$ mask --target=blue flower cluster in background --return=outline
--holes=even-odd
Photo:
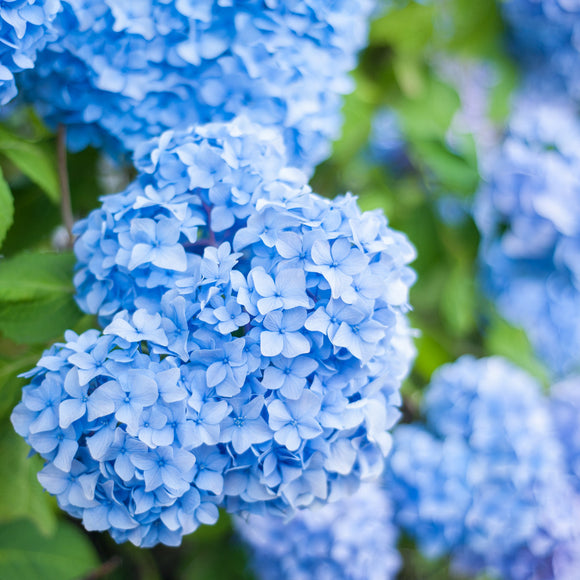
[[[68,126],[70,147],[77,151],[89,145],[104,146],[112,152],[133,151],[138,144],[167,130],[212,121],[225,121],[243,113],[263,125],[277,127],[283,132],[291,165],[309,171],[330,153],[330,142],[338,136],[341,123],[341,96],[354,88],[347,73],[354,68],[356,55],[366,42],[368,18],[374,4],[371,0],[280,0],[274,1],[256,0],[234,3],[228,1],[168,2],[161,0],[126,2],[94,0],[64,0],[64,7],[55,24],[60,37],[41,54],[34,70],[23,79],[25,91],[41,116],[52,126],[62,123]]]
[[[33,67],[39,50],[43,49],[46,43],[56,38],[56,33],[52,28],[52,23],[61,8],[61,0],[10,0],[3,3],[0,12],[0,105],[5,105],[16,96],[17,92],[14,74]]]
[[[477,198],[475,214],[482,237],[480,253],[485,288],[495,300],[501,313],[508,319],[524,328],[538,352],[556,375],[563,375],[577,367],[580,360],[580,125],[573,107],[567,100],[556,97],[547,100],[543,94],[525,92],[516,100],[505,139],[495,153]]]
[[[511,44],[518,59],[529,69],[540,69],[549,79],[550,84],[559,85],[561,92],[567,92],[573,99],[580,100],[580,52],[578,48],[577,40],[580,29],[580,2],[576,0],[508,0],[500,3],[505,18],[510,28]]]
[[[58,496],[60,505],[91,529],[109,529],[116,540],[148,547],[158,542],[174,545],[201,523],[214,523],[218,504],[233,512],[269,513],[279,516],[352,493],[362,479],[379,478],[392,442],[388,431],[399,418],[400,387],[415,354],[407,321],[408,291],[415,277],[408,264],[416,254],[405,236],[390,229],[381,212],[361,213],[351,195],[329,201],[309,191],[299,170],[283,168],[284,146],[275,131],[238,120],[211,124],[189,131],[168,132],[139,148],[135,160],[141,176],[122,193],[103,197],[103,206],[77,225],[78,304],[108,324],[102,334],[93,330],[45,353],[12,418],[18,431],[48,462],[40,477],[45,489]],[[71,491],[70,480],[84,481]]]
[[[236,517],[236,527],[252,552],[252,565],[258,577],[264,580],[278,579],[283,580],[386,580],[394,579],[401,565],[401,558],[396,548],[398,531],[393,522],[392,506],[385,490],[371,484],[365,484],[350,498],[326,506],[320,509],[302,512],[286,524],[278,518],[251,516],[245,520]]]
[[[580,494],[580,423],[578,419],[580,412],[580,377],[572,376],[552,387],[550,399],[552,417],[561,443],[565,451],[567,468],[573,485],[577,493]]]
[[[395,175],[401,175],[412,168],[406,143],[400,125],[400,120],[396,112],[392,108],[385,107],[378,110],[374,116],[369,139],[369,152],[373,162],[384,166]]]
[[[396,520],[418,543],[428,556],[440,556],[450,552],[454,569],[461,574],[487,573],[506,579],[573,579],[578,570],[580,554],[579,500],[568,482],[566,463],[546,401],[534,379],[501,358],[476,359],[466,355],[454,363],[441,367],[434,376],[424,399],[426,426],[404,425],[397,429],[387,479],[396,508]]]

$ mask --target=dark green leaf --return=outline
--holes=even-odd
[[[58,203],[60,198],[58,175],[54,158],[43,144],[22,139],[3,128],[0,128],[0,152],[19,168],[19,170],[42,189],[54,203]]]
[[[72,284],[72,276],[74,257],[71,253],[57,254],[29,253],[19,255],[0,263],[0,331],[9,338],[19,343],[39,343],[58,337],[67,329],[75,325],[83,317],[73,298],[74,288]]]
[[[25,518],[33,522],[42,533],[47,535],[55,533],[57,524],[53,502],[49,494],[44,491],[37,480],[37,473],[43,467],[44,461],[37,456],[27,457],[30,449],[21,437],[14,432],[9,422],[6,422],[0,430],[0,456],[3,460],[0,464],[0,522],[5,523],[13,520]],[[5,578],[0,572],[0,577]]]
[[[1,247],[7,232],[12,225],[14,214],[14,203],[11,191],[2,174],[0,169],[0,247]]]
[[[0,421],[5,419],[5,418],[19,399],[22,387],[25,383],[24,379],[19,379],[18,375],[31,369],[36,363],[41,356],[41,352],[34,350],[23,355],[13,360],[8,360],[0,359]]]
[[[32,525],[24,520],[0,526],[0,578],[26,580],[78,580],[99,566],[99,562],[89,541],[77,528],[65,521],[60,522],[55,535],[48,537],[41,535]]]

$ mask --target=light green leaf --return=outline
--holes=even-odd
[[[391,45],[396,52],[401,52],[417,54],[422,52],[432,38],[434,26],[433,7],[410,3],[403,8],[390,10],[383,16],[375,21],[372,25],[370,33],[370,41],[372,45],[383,44]]]
[[[37,475],[44,463],[39,456],[27,457],[30,449],[23,439],[14,432],[9,422],[5,422],[0,432],[0,456],[3,460],[0,464],[0,522],[5,523],[9,521],[25,518],[34,523],[40,532],[46,535],[54,534],[57,524],[53,500],[42,488],[37,479]],[[4,576],[0,573],[0,578],[9,577]]]
[[[24,174],[41,188],[54,203],[58,203],[60,198],[60,192],[56,162],[48,150],[41,144],[23,139],[9,132],[5,128],[0,128],[0,152],[8,158]]]
[[[486,349],[491,355],[497,355],[505,357],[537,378],[546,386],[549,382],[547,370],[539,361],[535,355],[525,332],[521,329],[512,326],[503,319],[497,314],[493,314],[489,325],[484,336],[484,340]]]
[[[78,580],[99,566],[99,562],[92,546],[88,540],[77,528],[65,521],[60,522],[55,535],[51,537],[44,537],[30,524],[25,521],[20,521],[0,526],[0,578],[30,580]]]
[[[443,317],[447,324],[451,333],[460,336],[466,336],[476,328],[476,321],[475,317],[476,307],[476,302],[475,287],[473,273],[467,268],[456,266],[447,278],[441,296],[441,300],[440,305]]]
[[[0,263],[0,331],[7,337],[16,342],[33,344],[43,342],[60,336],[66,329],[74,326],[83,317],[73,298],[74,290],[72,283],[72,276],[74,257],[71,253],[59,254],[30,253],[19,255]]]
[[[0,247],[1,247],[7,232],[13,222],[14,212],[14,201],[10,190],[0,169]]]

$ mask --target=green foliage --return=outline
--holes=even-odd
[[[502,356],[508,359],[540,380],[544,385],[548,385],[548,373],[546,369],[535,356],[527,336],[523,330],[512,326],[499,316],[496,312],[491,313],[490,320],[484,332],[484,341],[485,347],[489,354]]]
[[[5,237],[13,221],[14,211],[14,203],[11,191],[0,170],[0,247],[1,247]]]
[[[57,526],[54,503],[51,498],[42,488],[37,479],[37,473],[42,467],[44,463],[38,456],[26,457],[30,448],[13,430],[9,422],[5,421],[0,429],[0,456],[3,460],[0,464],[0,527],[14,520],[25,518],[36,525],[37,529],[44,535],[48,536],[55,533]]]
[[[215,526],[200,528],[197,533],[185,540],[184,551],[178,580],[213,580],[217,578],[232,580],[252,580],[253,576],[249,570],[247,556],[242,545],[232,532],[231,524],[228,515],[223,512]],[[223,557],[225,551],[228,555],[227,559]]]
[[[54,155],[45,144],[23,139],[0,127],[0,153],[9,159],[20,171],[41,188],[46,195],[55,203],[59,203],[60,195],[58,177]]]
[[[72,273],[75,260],[71,253],[56,254],[40,253],[25,253],[0,262],[0,331],[7,337],[16,342],[32,344],[42,342],[59,337],[66,329],[74,326],[82,316],[73,298],[74,288],[72,284]]]
[[[99,562],[89,541],[76,527],[66,522],[60,522],[55,534],[51,536],[43,536],[29,523],[24,520],[0,525],[0,578],[27,580],[78,580],[99,566]]]

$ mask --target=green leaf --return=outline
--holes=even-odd
[[[414,367],[415,372],[419,373],[425,383],[429,382],[431,375],[436,369],[442,365],[452,361],[454,357],[448,351],[437,339],[422,328],[420,334],[416,340],[417,352],[417,356]]]
[[[0,247],[2,246],[5,236],[13,222],[14,212],[14,201],[9,187],[4,178],[1,169],[0,171]]]
[[[432,37],[434,28],[433,7],[411,3],[400,9],[391,10],[372,24],[370,35],[370,44],[390,44],[396,52],[412,53],[417,54],[423,52]]]
[[[0,152],[4,155],[24,174],[41,188],[54,203],[59,203],[60,193],[57,169],[55,160],[45,146],[38,143],[23,139],[0,127]]]
[[[25,521],[20,521],[0,526],[0,578],[30,580],[78,580],[100,565],[92,546],[88,540],[77,528],[65,521],[60,522],[55,535],[51,537],[43,537],[32,525]]]
[[[19,255],[0,263],[0,330],[7,337],[16,342],[33,344],[47,341],[61,335],[67,328],[71,328],[81,319],[82,315],[73,298],[74,290],[72,283],[72,273],[75,260],[72,253],[54,254],[30,253]]]
[[[15,360],[0,360],[0,421],[4,419],[12,409],[20,397],[22,387],[25,383],[24,379],[19,379],[18,375],[31,369],[36,363],[41,356],[41,352],[34,350],[22,356]]]
[[[537,378],[547,387],[549,381],[547,369],[541,364],[535,355],[525,332],[521,329],[512,326],[498,315],[494,314],[484,336],[484,340],[487,351],[492,355],[497,355],[505,357]]]
[[[466,336],[476,328],[476,321],[475,317],[476,307],[476,298],[475,291],[474,276],[470,269],[464,267],[456,266],[447,278],[441,296],[441,300],[440,305],[443,317],[447,324],[451,333],[460,336]]]
[[[37,479],[37,474],[43,466],[44,462],[39,456],[27,457],[30,449],[23,439],[14,432],[10,423],[6,422],[0,431],[0,456],[3,460],[0,464],[0,522],[5,523],[13,520],[25,518],[33,522],[41,533],[48,535],[55,533],[57,523],[53,501],[49,495],[42,488]],[[0,577],[7,577],[0,572]]]

